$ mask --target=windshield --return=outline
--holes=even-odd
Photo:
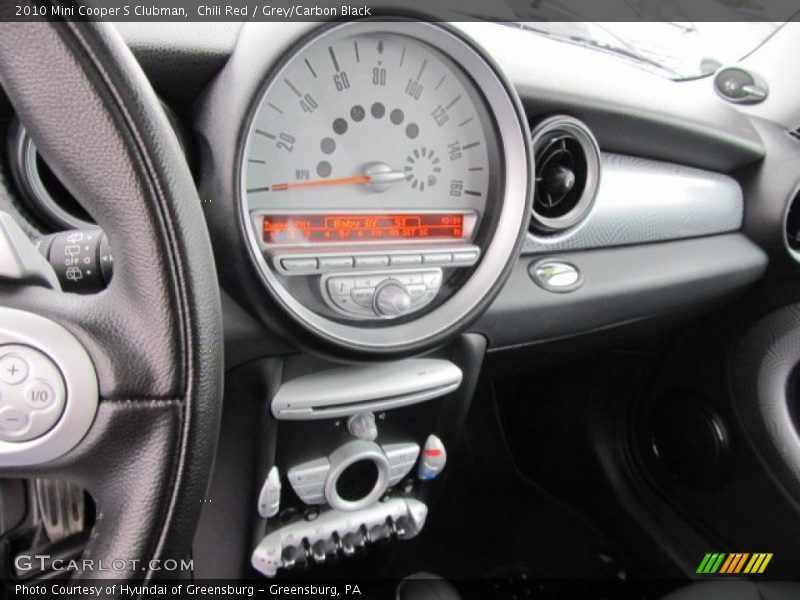
[[[771,22],[663,22],[517,22],[520,27],[564,41],[619,55],[675,80],[691,79],[712,74],[722,66],[739,60],[757,48],[773,34],[783,24]]]

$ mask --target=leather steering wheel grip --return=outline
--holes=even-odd
[[[795,304],[777,310],[750,327],[735,347],[730,373],[731,395],[738,417],[755,453],[766,470],[800,510],[800,438],[797,427],[798,402],[797,391],[797,372],[800,365],[800,304]]]
[[[138,579],[154,576],[140,567],[152,559],[183,557],[191,542],[212,467],[221,411],[223,355],[220,298],[211,246],[196,189],[181,149],[155,94],[123,40],[109,23],[0,23],[0,84],[52,169],[108,235],[115,257],[115,276],[106,291],[90,296],[79,296],[42,288],[0,284],[0,304],[47,316],[70,330],[83,344],[95,364],[101,398],[94,424],[84,439],[68,454],[43,466],[3,469],[2,475],[62,478],[77,482],[89,490],[97,503],[97,521],[84,557],[93,559],[141,561],[136,569],[79,574],[86,577],[99,576]]]

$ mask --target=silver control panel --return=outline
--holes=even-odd
[[[471,267],[477,263],[481,254],[480,247],[471,244],[451,245],[446,244],[412,248],[390,249],[377,245],[370,249],[341,248],[333,250],[317,246],[289,248],[271,252],[269,258],[276,272],[284,276],[303,276],[318,279],[322,299],[327,307],[351,320],[380,319],[392,319],[419,311],[432,302],[440,290],[447,269]]]
[[[401,443],[378,446],[370,442],[357,441],[345,445],[338,450],[346,449],[346,458],[340,461],[338,456],[325,457],[297,465],[288,470],[287,476],[292,487],[299,498],[307,504],[342,504],[337,498],[331,497],[336,486],[336,480],[344,468],[333,468],[340,464],[344,467],[359,460],[377,460],[378,456],[366,450],[373,446],[381,453],[381,463],[385,459],[388,469],[388,474],[384,485],[370,493],[365,504],[373,502],[372,496],[380,496],[386,488],[396,485],[411,471],[419,456],[420,448],[417,443]],[[365,451],[358,451],[362,446]]]
[[[420,310],[435,298],[442,284],[443,273],[440,268],[388,272],[377,272],[358,274],[335,274],[323,276],[321,280],[321,292],[327,304],[336,311],[351,316],[367,318],[394,318]]]
[[[17,344],[0,345],[0,439],[9,442],[21,442],[38,438],[52,428],[62,415],[65,404],[65,390],[62,374],[53,361],[45,354],[31,347]]]
[[[280,569],[290,569],[311,563],[320,564],[337,556],[351,557],[369,544],[394,538],[409,539],[417,535],[424,526],[428,511],[426,504],[411,498],[391,498],[384,502],[380,502],[356,512],[345,512],[334,510],[325,511],[312,521],[303,520],[284,526],[270,533],[258,544],[251,558],[253,567],[267,577],[274,577]]]
[[[96,373],[88,353],[72,334],[61,326],[39,315],[0,306],[0,466],[16,466],[43,463],[57,458],[76,446],[90,428],[96,413],[98,402],[98,390]]]
[[[276,253],[273,257],[273,263],[277,271],[284,275],[307,275],[363,269],[389,269],[439,266],[444,267],[466,267],[474,265],[480,257],[480,247],[472,245],[460,245],[455,247],[447,246],[413,250],[391,251],[370,250],[355,252],[318,252],[312,251]]]

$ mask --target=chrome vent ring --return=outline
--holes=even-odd
[[[579,120],[566,116],[554,116],[540,123],[534,130],[532,136],[535,156],[536,182],[531,219],[531,228],[534,233],[551,234],[562,232],[576,226],[585,219],[594,204],[600,177],[600,152],[596,141],[588,127]]]
[[[80,229],[92,226],[91,218],[60,182],[40,155],[32,139],[25,128],[18,119],[14,119],[10,127],[9,136],[9,155],[12,172],[18,187],[24,195],[27,207],[42,221],[50,227],[61,230],[70,229]]]

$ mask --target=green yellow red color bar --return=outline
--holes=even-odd
[[[773,557],[773,553],[706,553],[703,559],[697,569],[696,573],[701,574],[762,574]]]

